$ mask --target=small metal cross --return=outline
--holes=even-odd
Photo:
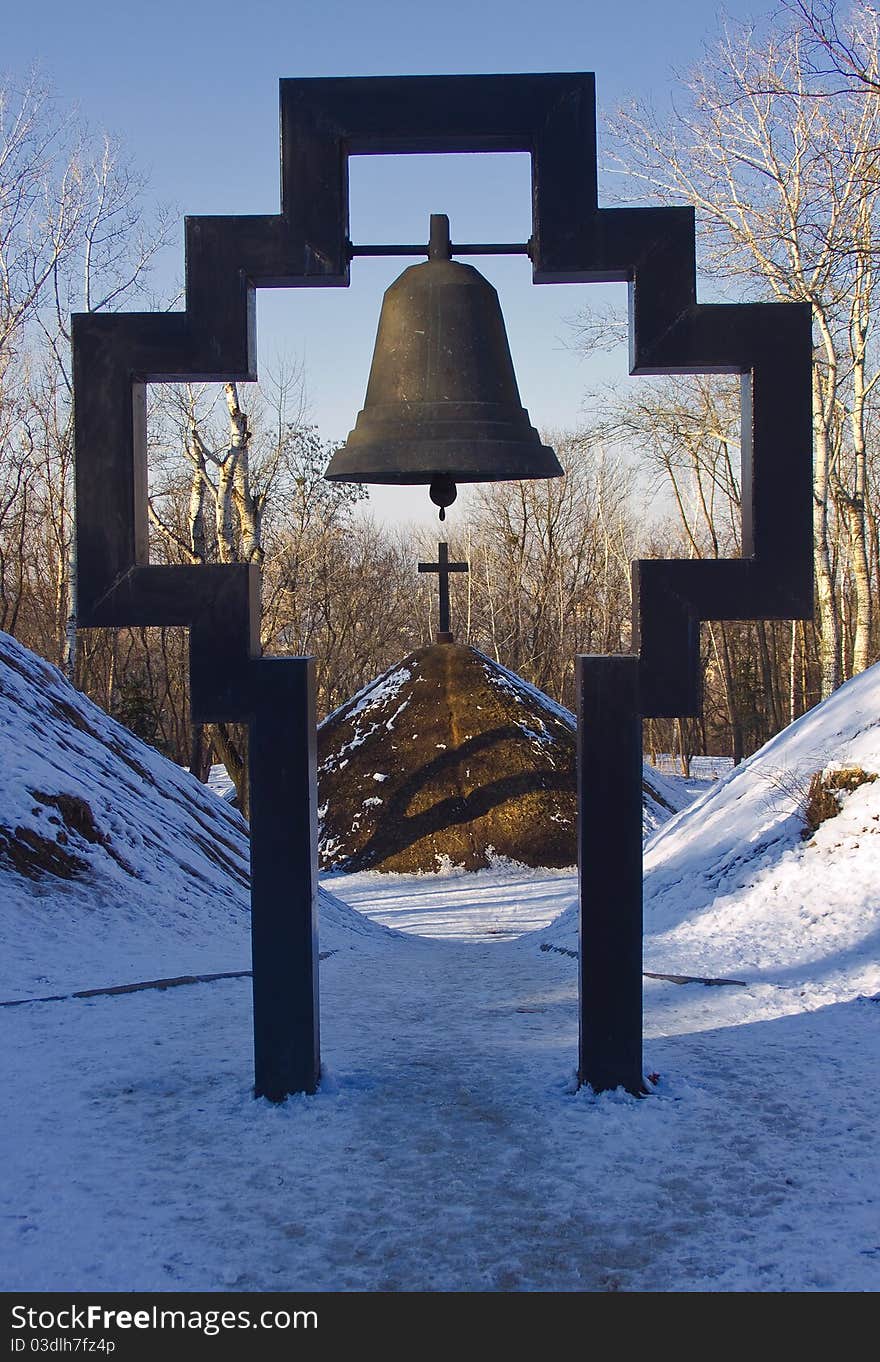
[[[438,545],[438,563],[418,563],[419,573],[437,573],[439,577],[439,631],[435,638],[437,643],[452,643],[453,637],[450,628],[449,572],[469,572],[469,563],[461,562],[450,563],[448,559],[448,544],[441,541]]]

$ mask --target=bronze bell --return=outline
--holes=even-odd
[[[429,260],[408,268],[385,292],[364,406],[344,447],[334,455],[324,476],[329,480],[394,484],[429,484],[431,498],[442,510],[456,499],[456,482],[485,482],[562,476],[563,471],[552,448],[543,445],[521,403],[497,293],[477,269],[451,260],[448,217],[432,214]]]

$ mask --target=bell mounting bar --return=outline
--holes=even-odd
[[[430,252],[429,244],[372,244],[356,245],[349,242],[348,247],[349,258],[362,257],[381,257],[404,256],[429,257]],[[522,243],[481,243],[451,244],[452,255],[462,256],[499,255],[521,255],[532,256],[532,240]]]

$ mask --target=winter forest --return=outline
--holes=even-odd
[[[646,723],[648,752],[729,755],[738,761],[880,656],[880,496],[878,229],[880,121],[879,14],[862,0],[846,12],[829,0],[780,4],[766,24],[719,28],[699,67],[681,76],[668,117],[634,101],[611,112],[601,129],[601,202],[687,204],[697,212],[701,299],[807,301],[813,310],[815,623],[709,624],[703,627],[704,707],[701,718]],[[76,631],[72,488],[70,318],[73,311],[179,308],[180,296],[157,294],[155,262],[181,242],[179,216],[153,203],[148,182],[125,148],[87,130],[44,81],[9,78],[0,93],[0,628],[60,667],[95,701],[167,755],[205,777],[212,760],[223,760],[244,797],[243,733],[227,724],[194,731],[188,719],[186,633],[168,629]],[[726,557],[740,554],[739,390],[736,376],[684,375],[588,391],[571,429],[544,432],[567,472],[563,479],[479,486],[450,527],[450,555],[471,565],[451,586],[456,635],[571,707],[576,654],[626,652],[630,646],[630,561],[639,557]],[[265,652],[316,656],[321,718],[403,654],[429,641],[435,627],[432,580],[415,576],[416,554],[434,557],[436,535],[378,523],[360,489],[322,480],[332,447],[308,418],[308,369],[292,357],[253,385],[150,386],[148,414],[151,557],[161,563],[251,562],[263,569],[261,638]],[[625,317],[590,309],[585,289],[583,310],[567,323],[569,344],[588,355],[617,346],[625,336]]]

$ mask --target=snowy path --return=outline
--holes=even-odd
[[[880,1043],[880,1004],[864,1000],[794,1015],[788,993],[651,985],[647,993],[648,1061],[663,1074],[657,1096],[645,1101],[569,1091],[576,1052],[575,961],[536,949],[535,938],[487,943],[366,936],[322,965],[323,1049],[327,1074],[321,1094],[276,1108],[249,1098],[249,991],[246,981],[225,981],[175,991],[15,1009],[3,1017],[17,1120],[1,1151],[8,1189],[2,1203],[4,1288],[439,1290],[876,1290],[880,1285],[880,1218],[877,1213],[876,1066]],[[467,885],[458,882],[459,918],[468,919]]]
[[[386,874],[373,872],[324,877],[323,884],[344,902],[372,920],[401,932],[435,939],[485,941],[512,939],[550,925],[577,897],[577,874],[570,870],[542,869],[524,872],[523,867],[502,866],[496,869],[484,870],[475,874],[453,869],[435,876]]]
[[[746,979],[746,988],[645,984],[645,1068],[662,1076],[650,1099],[571,1091],[577,1039],[575,879],[570,873],[503,867],[478,875],[328,877],[319,897],[324,1078],[320,1093],[276,1107],[253,1101],[249,980],[0,1009],[4,1118],[0,1130],[0,1290],[384,1290],[875,1291],[880,1289],[880,1095],[880,778],[880,667],[872,668],[800,720],[653,837],[645,858],[646,969]],[[75,878],[21,874],[8,862],[0,879],[0,1000],[53,993],[249,967],[246,829],[228,808],[101,713],[52,670],[0,635],[0,830],[8,844],[76,857]],[[798,795],[828,762],[861,766],[868,775],[806,842]]]

